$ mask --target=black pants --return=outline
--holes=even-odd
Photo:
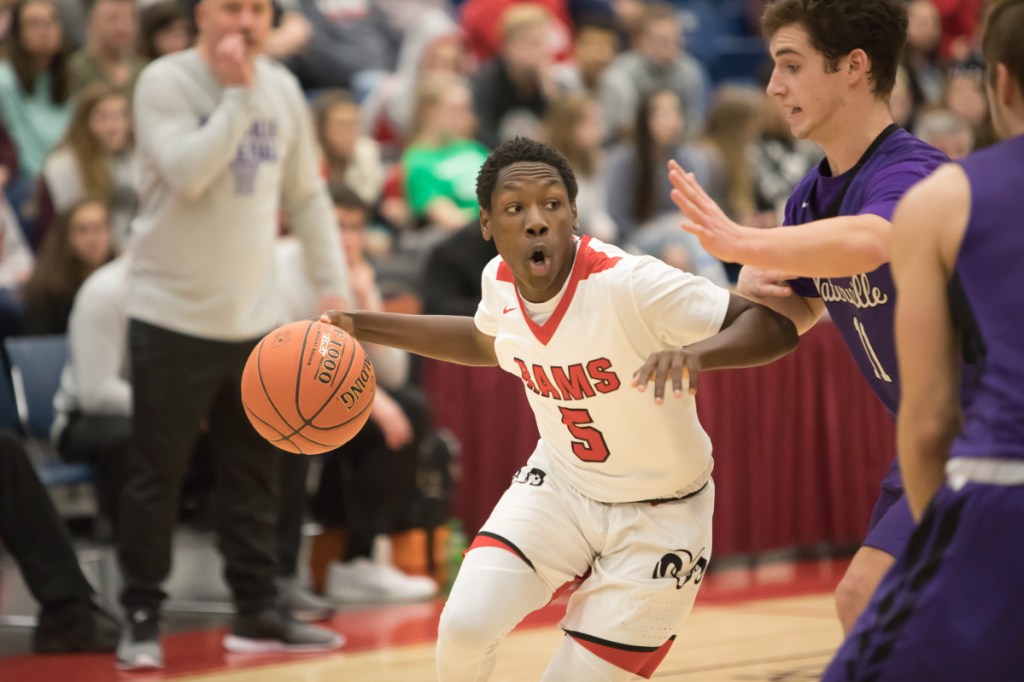
[[[416,478],[421,444],[429,432],[430,414],[424,397],[415,388],[407,387],[390,393],[411,421],[414,433],[413,442],[397,451],[388,448],[383,433],[372,417],[353,439],[333,452],[323,468],[320,485],[314,500],[314,512],[326,525],[344,525],[346,532],[345,560],[370,556],[374,537],[410,527],[410,515],[416,492]]]
[[[116,521],[118,499],[127,478],[128,457],[132,434],[132,417],[110,416],[96,416],[77,413],[72,416],[60,439],[59,452],[66,461],[89,463],[97,468],[100,509],[106,518]],[[296,574],[301,541],[301,530],[308,506],[307,501],[306,483],[310,462],[309,456],[283,456],[280,469],[281,481],[280,505],[277,523],[278,534],[279,574],[290,578]],[[204,463],[195,460],[214,455],[203,442],[192,452],[193,466],[205,468]]]
[[[68,424],[61,435],[58,449],[63,459],[70,462],[82,462],[94,466],[97,471],[97,496],[101,514],[116,525],[118,501],[127,477],[127,469],[132,433],[132,418],[124,416],[98,416],[74,413],[69,418]]]
[[[181,486],[203,419],[209,422],[208,440],[214,458],[218,544],[226,563],[225,576],[240,614],[249,615],[272,605],[277,595],[273,579],[277,571],[276,525],[279,499],[279,465],[283,454],[257,434],[244,415],[240,395],[240,379],[247,357],[259,339],[240,342],[219,342],[180,334],[132,319],[129,326],[134,409],[129,477],[120,502],[118,532],[119,551],[125,582],[122,603],[127,610],[157,611],[166,594],[159,588],[171,570],[171,546]]]
[[[281,488],[280,507],[277,523],[278,573],[284,577],[292,577],[296,575],[302,537],[301,530],[308,506],[307,502],[306,481],[310,464],[310,456],[286,454],[281,462],[280,473]]]
[[[27,586],[37,601],[44,607],[54,607],[71,601],[92,599],[93,591],[81,570],[66,529],[30,462],[24,446],[19,438],[9,431],[0,430],[0,540],[18,563]]]

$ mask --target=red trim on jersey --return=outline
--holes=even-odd
[[[604,253],[589,248],[590,236],[586,234],[581,238],[567,287],[563,296],[549,318],[542,326],[531,319],[514,281],[514,275],[504,260],[498,265],[497,280],[512,283],[519,303],[522,316],[537,340],[546,345],[554,335],[571,302],[579,282],[586,279],[591,275],[610,269],[621,261],[621,257],[611,257]]]
[[[497,276],[497,281],[515,284],[514,276],[509,266],[503,261],[498,265]]]
[[[622,669],[646,679],[650,679],[667,654],[675,639],[674,635],[659,647],[637,647],[619,644],[587,636],[581,633],[566,632],[580,645],[598,657]]]

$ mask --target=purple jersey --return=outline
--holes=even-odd
[[[897,129],[885,138],[855,174],[838,206],[834,206],[852,171],[832,178],[826,159],[810,171],[796,188],[786,205],[785,225],[799,225],[828,217],[873,214],[890,221],[897,204],[907,190],[948,160],[941,152],[901,129]],[[871,272],[840,278],[800,278],[791,282],[794,291],[802,296],[820,298],[825,302],[830,315],[875,393],[891,413],[895,414],[900,399],[894,339],[895,290],[888,263]]]
[[[951,455],[1024,458],[1024,318],[1019,313],[1019,296],[1024,287],[1024,237],[1021,218],[1020,197],[1024,196],[1024,135],[970,155],[961,162],[970,184],[970,216],[957,257],[955,274],[963,293],[963,300],[971,314],[965,326],[973,338],[971,344],[980,354],[971,401],[965,408],[964,429],[952,446]]]

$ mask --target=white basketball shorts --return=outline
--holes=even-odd
[[[665,654],[691,610],[710,558],[714,486],[712,481],[689,497],[669,501],[608,504],[588,499],[537,466],[532,462],[518,471],[471,546],[500,546],[518,555],[532,567],[553,592],[573,582],[580,582],[571,597],[561,627],[590,651],[623,668],[648,678]]]

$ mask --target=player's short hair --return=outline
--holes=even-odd
[[[478,173],[476,187],[477,200],[481,209],[490,211],[492,197],[496,184],[498,175],[504,168],[520,162],[545,164],[553,168],[560,176],[566,188],[570,202],[574,203],[577,197],[578,187],[575,176],[565,156],[551,145],[524,137],[516,137],[499,145],[488,157]]]
[[[1016,80],[1023,93],[1024,91],[1024,42],[1021,38],[1024,33],[1024,0],[997,0],[991,6],[986,16],[982,49],[984,62],[987,66],[990,82],[994,82],[996,64],[1002,63]]]
[[[869,76],[876,98],[887,101],[893,89],[906,38],[908,20],[906,6],[899,0],[777,0],[767,6],[761,20],[762,33],[768,41],[783,27],[798,24],[807,31],[812,47],[825,57],[827,71],[834,72],[839,69],[838,60],[856,49],[863,49],[871,61]]]

